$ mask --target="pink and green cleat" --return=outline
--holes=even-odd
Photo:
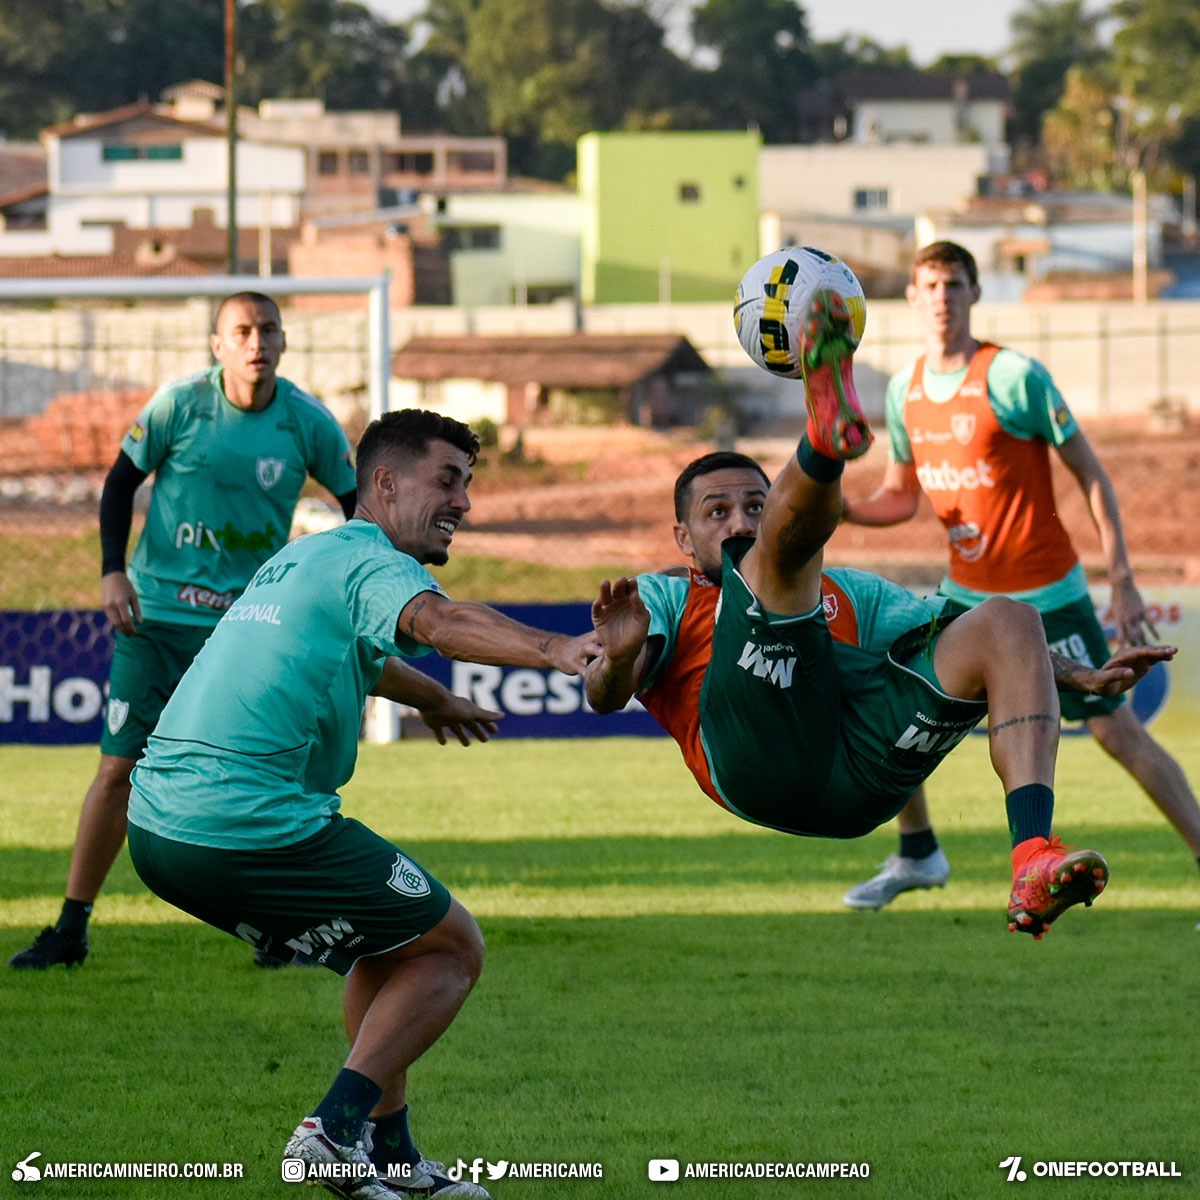
[[[852,361],[858,342],[850,312],[843,297],[833,290],[823,289],[815,292],[802,325],[803,343],[800,355],[809,416],[807,433],[810,443],[818,453],[833,459],[852,460],[867,452],[873,439],[869,424],[861,409],[854,386]]]
[[[1020,843],[1012,851],[1014,878],[1008,913],[1009,931],[1031,933],[1036,941],[1041,939],[1050,925],[1068,908],[1081,902],[1089,908],[1108,883],[1108,866],[1104,856],[1093,850],[1077,850],[1063,845],[1060,839],[1036,837]]]

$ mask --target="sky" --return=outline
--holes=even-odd
[[[928,66],[944,53],[975,53],[999,56],[1011,42],[1009,21],[1013,13],[1027,7],[1026,0],[885,0],[808,0],[800,4],[807,16],[810,33],[817,41],[832,41],[846,35],[864,36],[889,49],[906,44],[917,66]],[[401,22],[426,9],[425,0],[365,0],[368,6],[389,20]],[[686,8],[686,0],[680,0],[678,8]],[[1100,6],[1089,3],[1089,10]]]

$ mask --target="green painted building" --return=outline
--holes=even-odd
[[[758,187],[759,133],[749,132],[634,132],[588,133],[577,141],[578,185],[583,214],[581,299],[586,303],[730,302],[745,271],[759,256],[758,223]]]

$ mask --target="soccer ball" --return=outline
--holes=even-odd
[[[856,337],[861,338],[865,327],[866,303],[862,287],[853,272],[836,256],[812,247],[789,246],[765,256],[749,268],[738,287],[733,313],[739,341],[754,363],[778,378],[801,378],[802,325],[812,299],[819,290],[831,290],[841,295],[847,304]]]

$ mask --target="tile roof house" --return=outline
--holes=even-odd
[[[392,407],[430,407],[468,423],[485,418],[499,424],[618,422],[646,426],[694,424],[714,399],[714,377],[712,369],[685,336],[676,335],[624,335],[573,334],[557,336],[414,337],[393,355]]]

